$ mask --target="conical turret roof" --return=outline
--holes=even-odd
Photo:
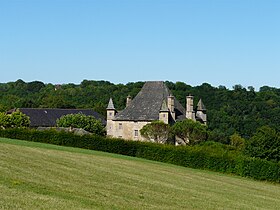
[[[167,105],[166,100],[163,100],[161,107],[160,112],[168,112],[169,111]]]
[[[112,98],[110,98],[107,108],[107,110],[115,110],[115,109]]]
[[[205,111],[206,109],[206,108],[201,99],[200,99],[197,105],[197,110],[201,111]]]

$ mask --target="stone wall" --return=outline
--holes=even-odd
[[[121,138],[129,140],[133,140],[138,141],[138,140],[143,141],[147,140],[141,136],[140,131],[144,125],[145,125],[151,122],[143,121],[145,122],[140,121],[136,122],[138,121],[114,121],[110,120],[109,123],[107,120],[107,135],[112,137]]]

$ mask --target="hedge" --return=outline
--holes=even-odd
[[[276,182],[280,182],[280,164],[257,158],[252,158],[244,156],[217,145],[211,146],[211,144],[200,146],[181,146],[177,147],[170,145],[165,145],[153,143],[130,141],[119,139],[108,138],[100,136],[86,135],[80,136],[64,132],[58,132],[54,130],[39,131],[30,129],[12,129],[0,130],[0,137],[3,137],[38,142],[89,149],[125,155],[174,164],[181,166],[209,170],[226,173],[230,173],[246,177],[250,177],[259,180],[266,180]]]

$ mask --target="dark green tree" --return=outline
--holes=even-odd
[[[188,119],[185,120],[176,122],[172,127],[172,132],[175,136],[180,138],[181,139],[186,143],[184,144],[193,145],[207,140],[207,127],[198,122]]]
[[[161,121],[154,121],[144,126],[143,127],[140,131],[141,135],[147,139],[147,140],[158,143],[168,143],[170,131],[170,126]]]
[[[270,126],[262,126],[262,127],[258,129],[254,136],[249,139],[246,144],[245,150],[245,154],[246,154],[253,157],[258,157],[264,159],[271,160],[279,162],[280,160],[280,138],[279,131],[278,133],[275,129],[268,127]]]

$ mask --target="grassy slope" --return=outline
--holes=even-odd
[[[1,194],[0,209],[118,209],[276,209],[280,207],[280,185],[256,181],[239,177],[181,167],[129,157],[87,150],[14,140],[0,139],[0,190]]]

